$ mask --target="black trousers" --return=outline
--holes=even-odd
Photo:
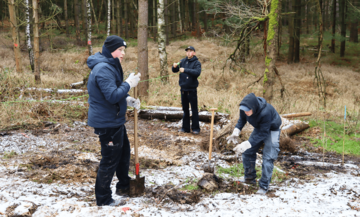
[[[197,92],[198,91],[195,90],[191,91],[181,91],[181,97],[182,107],[184,112],[183,117],[183,124],[182,129],[186,132],[190,132],[190,119],[189,104],[191,105],[192,117],[192,124],[191,129],[194,131],[200,131],[199,122],[198,106],[197,99]]]
[[[112,202],[112,192],[110,186],[115,172],[118,179],[119,180],[116,186],[116,188],[124,189],[129,187],[129,182],[130,178],[128,175],[130,160],[130,146],[126,131],[125,125],[123,125],[118,128],[95,128],[95,133],[99,135],[99,137],[101,144],[101,153],[102,157],[97,175],[95,187],[96,202],[98,206],[107,205]]]

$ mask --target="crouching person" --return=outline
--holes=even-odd
[[[94,131],[99,137],[101,145],[101,153],[102,157],[97,175],[95,187],[96,202],[98,206],[108,205],[115,206],[122,204],[124,202],[112,199],[112,193],[110,186],[115,172],[119,181],[116,185],[116,193],[121,194],[129,191],[129,183],[130,177],[128,176],[130,157],[130,146],[125,126],[125,117],[127,106],[132,106],[139,109],[140,105],[140,101],[130,97],[128,93],[132,87],[136,87],[140,79],[140,72],[135,76],[133,72],[123,83],[123,73],[121,63],[125,54],[126,43],[121,37],[115,36],[108,36],[102,48],[102,53],[99,52],[89,57],[87,61],[88,66],[91,70],[88,81],[87,87],[89,95],[88,125],[94,127]]]
[[[256,172],[255,167],[256,157],[256,153],[262,144],[265,143],[263,151],[262,176],[259,182],[259,189],[257,193],[264,195],[268,191],[271,180],[274,165],[273,164],[277,158],[280,150],[279,145],[281,119],[278,113],[273,106],[266,102],[265,98],[257,97],[252,93],[250,93],[240,102],[240,117],[231,136],[227,137],[227,141],[237,145],[240,133],[247,121],[254,127],[254,129],[248,141],[245,141],[235,147],[234,150],[237,154],[242,154],[243,163],[245,174],[244,179],[239,181],[242,182],[252,184],[256,184]]]

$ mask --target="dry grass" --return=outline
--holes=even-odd
[[[197,50],[196,54],[202,64],[202,73],[199,79],[198,98],[199,107],[217,107],[220,111],[230,113],[233,118],[238,118],[238,106],[244,96],[252,92],[261,96],[263,91],[261,81],[248,88],[249,84],[255,81],[264,72],[264,59],[258,46],[252,49],[252,57],[246,64],[246,69],[257,75],[226,69],[222,72],[222,67],[229,54],[233,51],[233,47],[222,46],[216,41],[212,39],[199,41],[195,39],[191,39],[184,41],[177,41],[170,44],[167,48],[168,56],[169,74],[173,74],[170,67],[173,62],[177,62],[185,56],[184,48],[189,45],[194,46]],[[15,64],[13,50],[3,44],[11,44],[11,40],[6,33],[1,33],[0,40],[4,43],[0,44],[0,63],[1,67],[0,74],[4,74],[5,69],[12,72],[7,74],[11,88],[7,99],[1,97],[2,101],[16,99],[20,91],[16,88],[30,87],[69,88],[69,84],[80,81],[89,71],[86,65],[86,48],[75,48],[65,53],[61,52],[52,53],[47,51],[41,53],[42,85],[34,85],[33,76],[30,70],[27,52],[22,52],[22,63],[24,71],[21,75],[14,72]],[[277,65],[287,92],[284,100],[280,98],[280,85],[278,80],[275,85],[275,97],[271,104],[281,113],[304,112],[312,112],[316,114],[323,109],[313,83],[315,62],[315,58],[306,58],[309,62],[289,65],[279,61]],[[345,67],[339,67],[323,64],[322,69],[328,84],[328,98],[326,111],[336,116],[343,115],[344,104],[351,111],[359,111],[360,97],[360,74]],[[148,105],[181,106],[180,91],[178,84],[178,76],[169,76],[169,83],[164,84],[158,79],[152,80],[150,84],[149,97],[145,103]],[[17,103],[15,104],[1,104],[0,121],[1,128],[12,124],[29,123],[34,121],[31,109],[35,103]],[[149,42],[149,74],[151,79],[159,76],[159,61],[156,43]],[[126,78],[129,73],[137,70],[137,47],[129,47],[126,51],[125,61],[122,63]],[[64,109],[64,104],[55,109],[51,106],[50,110],[55,114],[57,110]],[[101,51],[101,47],[94,47],[95,52]],[[57,113],[56,119],[60,119],[62,113]],[[40,121],[41,117],[36,116],[35,120]]]

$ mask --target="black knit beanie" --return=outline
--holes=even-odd
[[[112,35],[107,37],[104,43],[104,45],[110,52],[111,53],[113,52],[120,47],[123,46],[127,47],[126,44],[126,43],[121,37],[114,35]]]

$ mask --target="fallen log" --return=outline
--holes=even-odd
[[[308,124],[304,122],[300,122],[298,123],[290,124],[286,126],[283,127],[281,131],[283,133],[289,136],[290,136],[303,131],[308,128],[309,128],[309,124]]]
[[[145,119],[156,119],[175,120],[179,120],[183,118],[183,112],[182,110],[174,109],[177,107],[167,107],[173,109],[171,110],[158,110],[144,109],[140,110],[139,115],[140,118]],[[205,122],[211,122],[211,113],[207,111],[202,111],[200,112],[199,113],[199,120]],[[219,122],[223,122],[223,121],[228,119],[229,115],[227,114],[216,112],[215,115],[215,120],[214,118],[215,123]],[[192,113],[190,110],[190,115],[191,117]]]
[[[61,94],[67,93],[70,94],[83,93],[87,93],[87,90],[73,89],[60,89],[56,90],[49,88],[38,88],[32,87],[34,88],[27,88],[27,90],[34,91],[41,91],[50,93],[55,92]]]
[[[74,89],[81,87],[84,83],[84,81],[79,81],[81,82],[78,82],[70,84],[70,87]]]
[[[280,115],[281,117],[286,118],[302,117],[305,116],[311,116],[311,113],[309,112],[304,112],[302,113],[298,113],[284,114]]]

